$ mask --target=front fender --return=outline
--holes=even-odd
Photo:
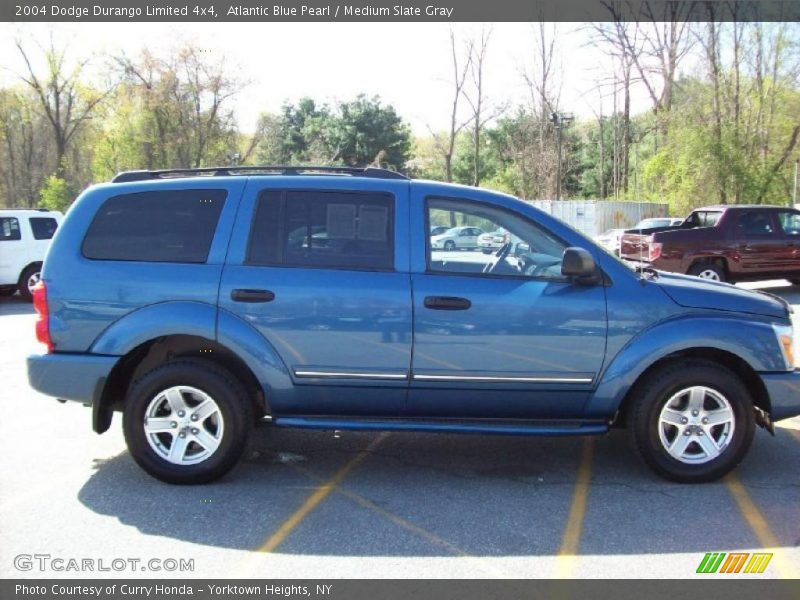
[[[740,357],[756,371],[786,371],[785,363],[773,329],[768,323],[744,320],[740,317],[709,316],[702,315],[680,317],[662,322],[644,331],[632,339],[612,360],[602,374],[595,392],[588,401],[585,413],[587,417],[608,418],[617,411],[626,394],[645,370],[661,359],[678,352],[698,348],[709,348],[724,351]]]
[[[215,306],[199,302],[178,301],[152,304],[127,314],[113,323],[98,336],[89,349],[89,353],[121,356],[126,354],[141,344],[157,338],[172,335],[191,335],[215,340],[216,318],[217,310]]]

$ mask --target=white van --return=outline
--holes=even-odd
[[[23,299],[31,300],[31,289],[39,281],[41,268],[48,248],[57,228],[63,217],[62,213],[41,209],[0,209],[0,295],[8,296],[19,290]]]

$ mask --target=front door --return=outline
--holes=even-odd
[[[420,223],[411,243],[425,243],[427,228],[456,219],[488,232],[500,229],[510,232],[509,242],[493,254],[462,250],[448,253],[426,247],[425,268],[412,274],[414,309],[414,350],[408,411],[412,416],[531,418],[578,416],[603,364],[607,332],[605,289],[600,285],[579,285],[561,276],[561,256],[567,245],[522,215],[472,200],[430,197],[413,201],[425,204],[425,224]]]
[[[408,183],[378,182],[369,189],[348,189],[337,183],[328,190],[292,188],[290,176],[265,183],[263,179],[250,182],[243,198],[220,290],[220,307],[238,315],[257,329],[278,352],[295,384],[291,402],[272,407],[279,414],[335,414],[392,415],[401,412],[406,397],[411,357],[411,291],[406,257],[395,257],[395,239],[407,232],[396,212],[406,210]]]
[[[782,210],[776,212],[780,234],[782,237],[782,249],[780,271],[781,276],[794,279],[800,276],[800,211],[794,210]]]

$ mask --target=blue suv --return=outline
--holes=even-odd
[[[116,411],[123,412],[123,431],[132,457],[151,475],[171,483],[205,483],[226,474],[239,459],[257,421],[279,427],[530,435],[587,435],[625,426],[637,453],[660,475],[681,482],[711,481],[734,468],[749,450],[756,423],[771,430],[773,421],[800,414],[800,375],[795,370],[789,305],[776,297],[704,280],[645,269],[634,271],[558,220],[513,197],[480,189],[409,179],[394,172],[372,168],[244,167],[175,171],[130,171],[85,191],[72,206],[52,243],[35,296],[38,336],[49,352],[28,358],[30,385],[44,394],[91,405],[94,431],[106,432]],[[476,249],[436,249],[430,235],[438,227],[509,232],[501,248],[488,254]]]

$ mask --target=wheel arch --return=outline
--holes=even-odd
[[[255,415],[259,417],[270,414],[271,410],[263,386],[249,365],[231,349],[218,342],[201,336],[185,334],[174,334],[148,340],[138,345],[121,357],[107,377],[98,398],[93,402],[93,429],[98,433],[103,433],[109,428],[114,411],[122,409],[125,395],[130,385],[145,373],[159,365],[178,359],[195,359],[215,364],[227,370],[242,383],[251,401]]]
[[[686,272],[688,273],[697,266],[709,264],[716,266],[721,269],[722,269],[727,279],[730,277],[731,272],[727,257],[716,255],[693,255],[690,259]]]
[[[734,373],[739,377],[749,393],[755,406],[768,414],[771,408],[769,396],[765,386],[755,369],[746,361],[739,356],[731,352],[711,347],[693,347],[672,353],[662,357],[651,364],[639,375],[622,399],[614,419],[614,426],[626,427],[629,409],[641,386],[654,371],[672,363],[694,359],[705,360],[725,367]]]

